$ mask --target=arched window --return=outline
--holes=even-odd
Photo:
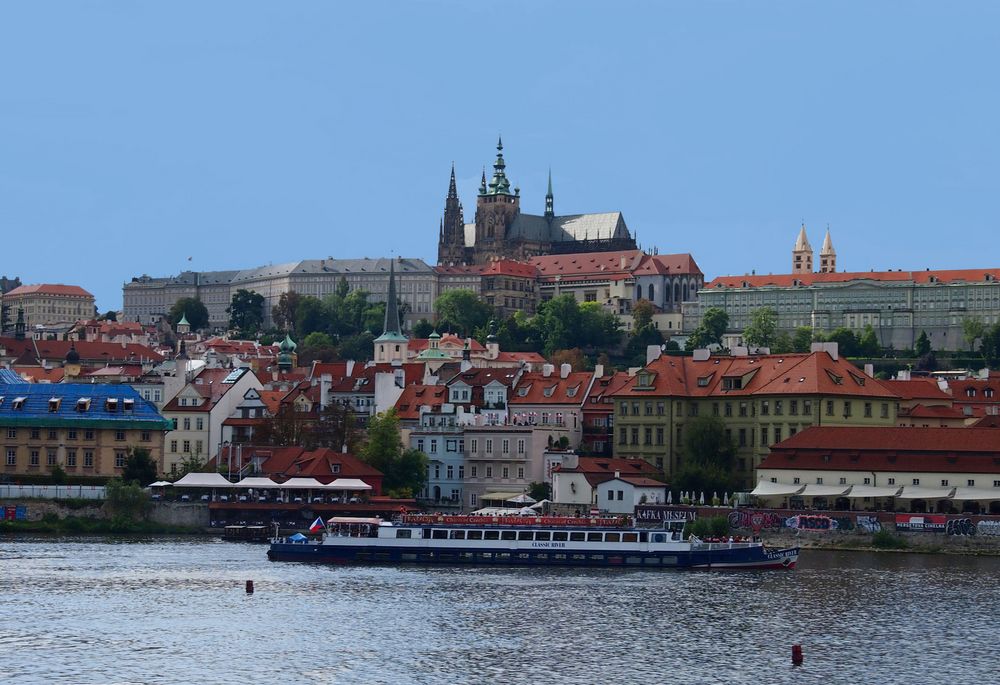
[[[648,299],[651,303],[652,302],[654,301],[654,286],[653,284],[649,284],[648,289]]]
[[[641,285],[637,285],[636,288],[636,299],[642,299],[642,290]]]
[[[675,281],[674,286],[674,294],[673,298],[675,303],[681,300],[680,283]]]
[[[685,282],[683,286],[683,301],[687,301],[688,299],[688,284]]]

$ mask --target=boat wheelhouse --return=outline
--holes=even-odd
[[[269,559],[341,563],[393,563],[495,565],[604,566],[655,568],[793,568],[797,560],[798,548],[770,551],[759,542],[706,542],[685,533],[683,521],[668,521],[658,528],[635,528],[624,518],[506,517],[408,515],[392,522],[341,517],[330,519],[321,540],[296,543],[276,537],[268,552]]]

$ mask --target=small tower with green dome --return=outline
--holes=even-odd
[[[283,371],[289,371],[295,367],[296,357],[295,351],[298,345],[290,338],[290,335],[286,333],[286,337],[279,345],[279,353],[277,359],[279,369]]]
[[[177,322],[176,327],[176,333],[179,335],[184,335],[190,333],[190,324],[186,318],[186,314],[182,312],[182,318]]]

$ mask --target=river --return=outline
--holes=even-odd
[[[264,546],[207,539],[73,540],[0,538],[0,683],[313,683],[332,684],[461,683],[564,684],[641,683],[917,683],[941,677],[952,683],[996,683],[995,609],[1000,603],[1000,558],[881,553],[805,551],[793,572],[680,572],[676,571],[411,567],[335,567],[267,562]],[[806,659],[801,667],[791,666],[791,645],[802,643]],[[253,596],[243,591],[248,578],[256,584]]]

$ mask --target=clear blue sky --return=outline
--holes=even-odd
[[[829,222],[842,269],[996,267],[1000,180],[1000,3],[992,2],[510,2],[67,2],[10,2],[0,8],[0,271],[28,282],[76,282],[95,293],[100,309],[121,307],[121,284],[134,275],[248,267],[304,258],[404,255],[433,260],[451,161],[456,163],[467,220],[471,220],[479,175],[502,132],[510,178],[521,187],[523,210],[542,213],[547,169],[552,166],[557,213],[621,210],[643,246],[693,254],[707,276],[749,272],[787,272],[799,221],[804,218],[817,251]]]

